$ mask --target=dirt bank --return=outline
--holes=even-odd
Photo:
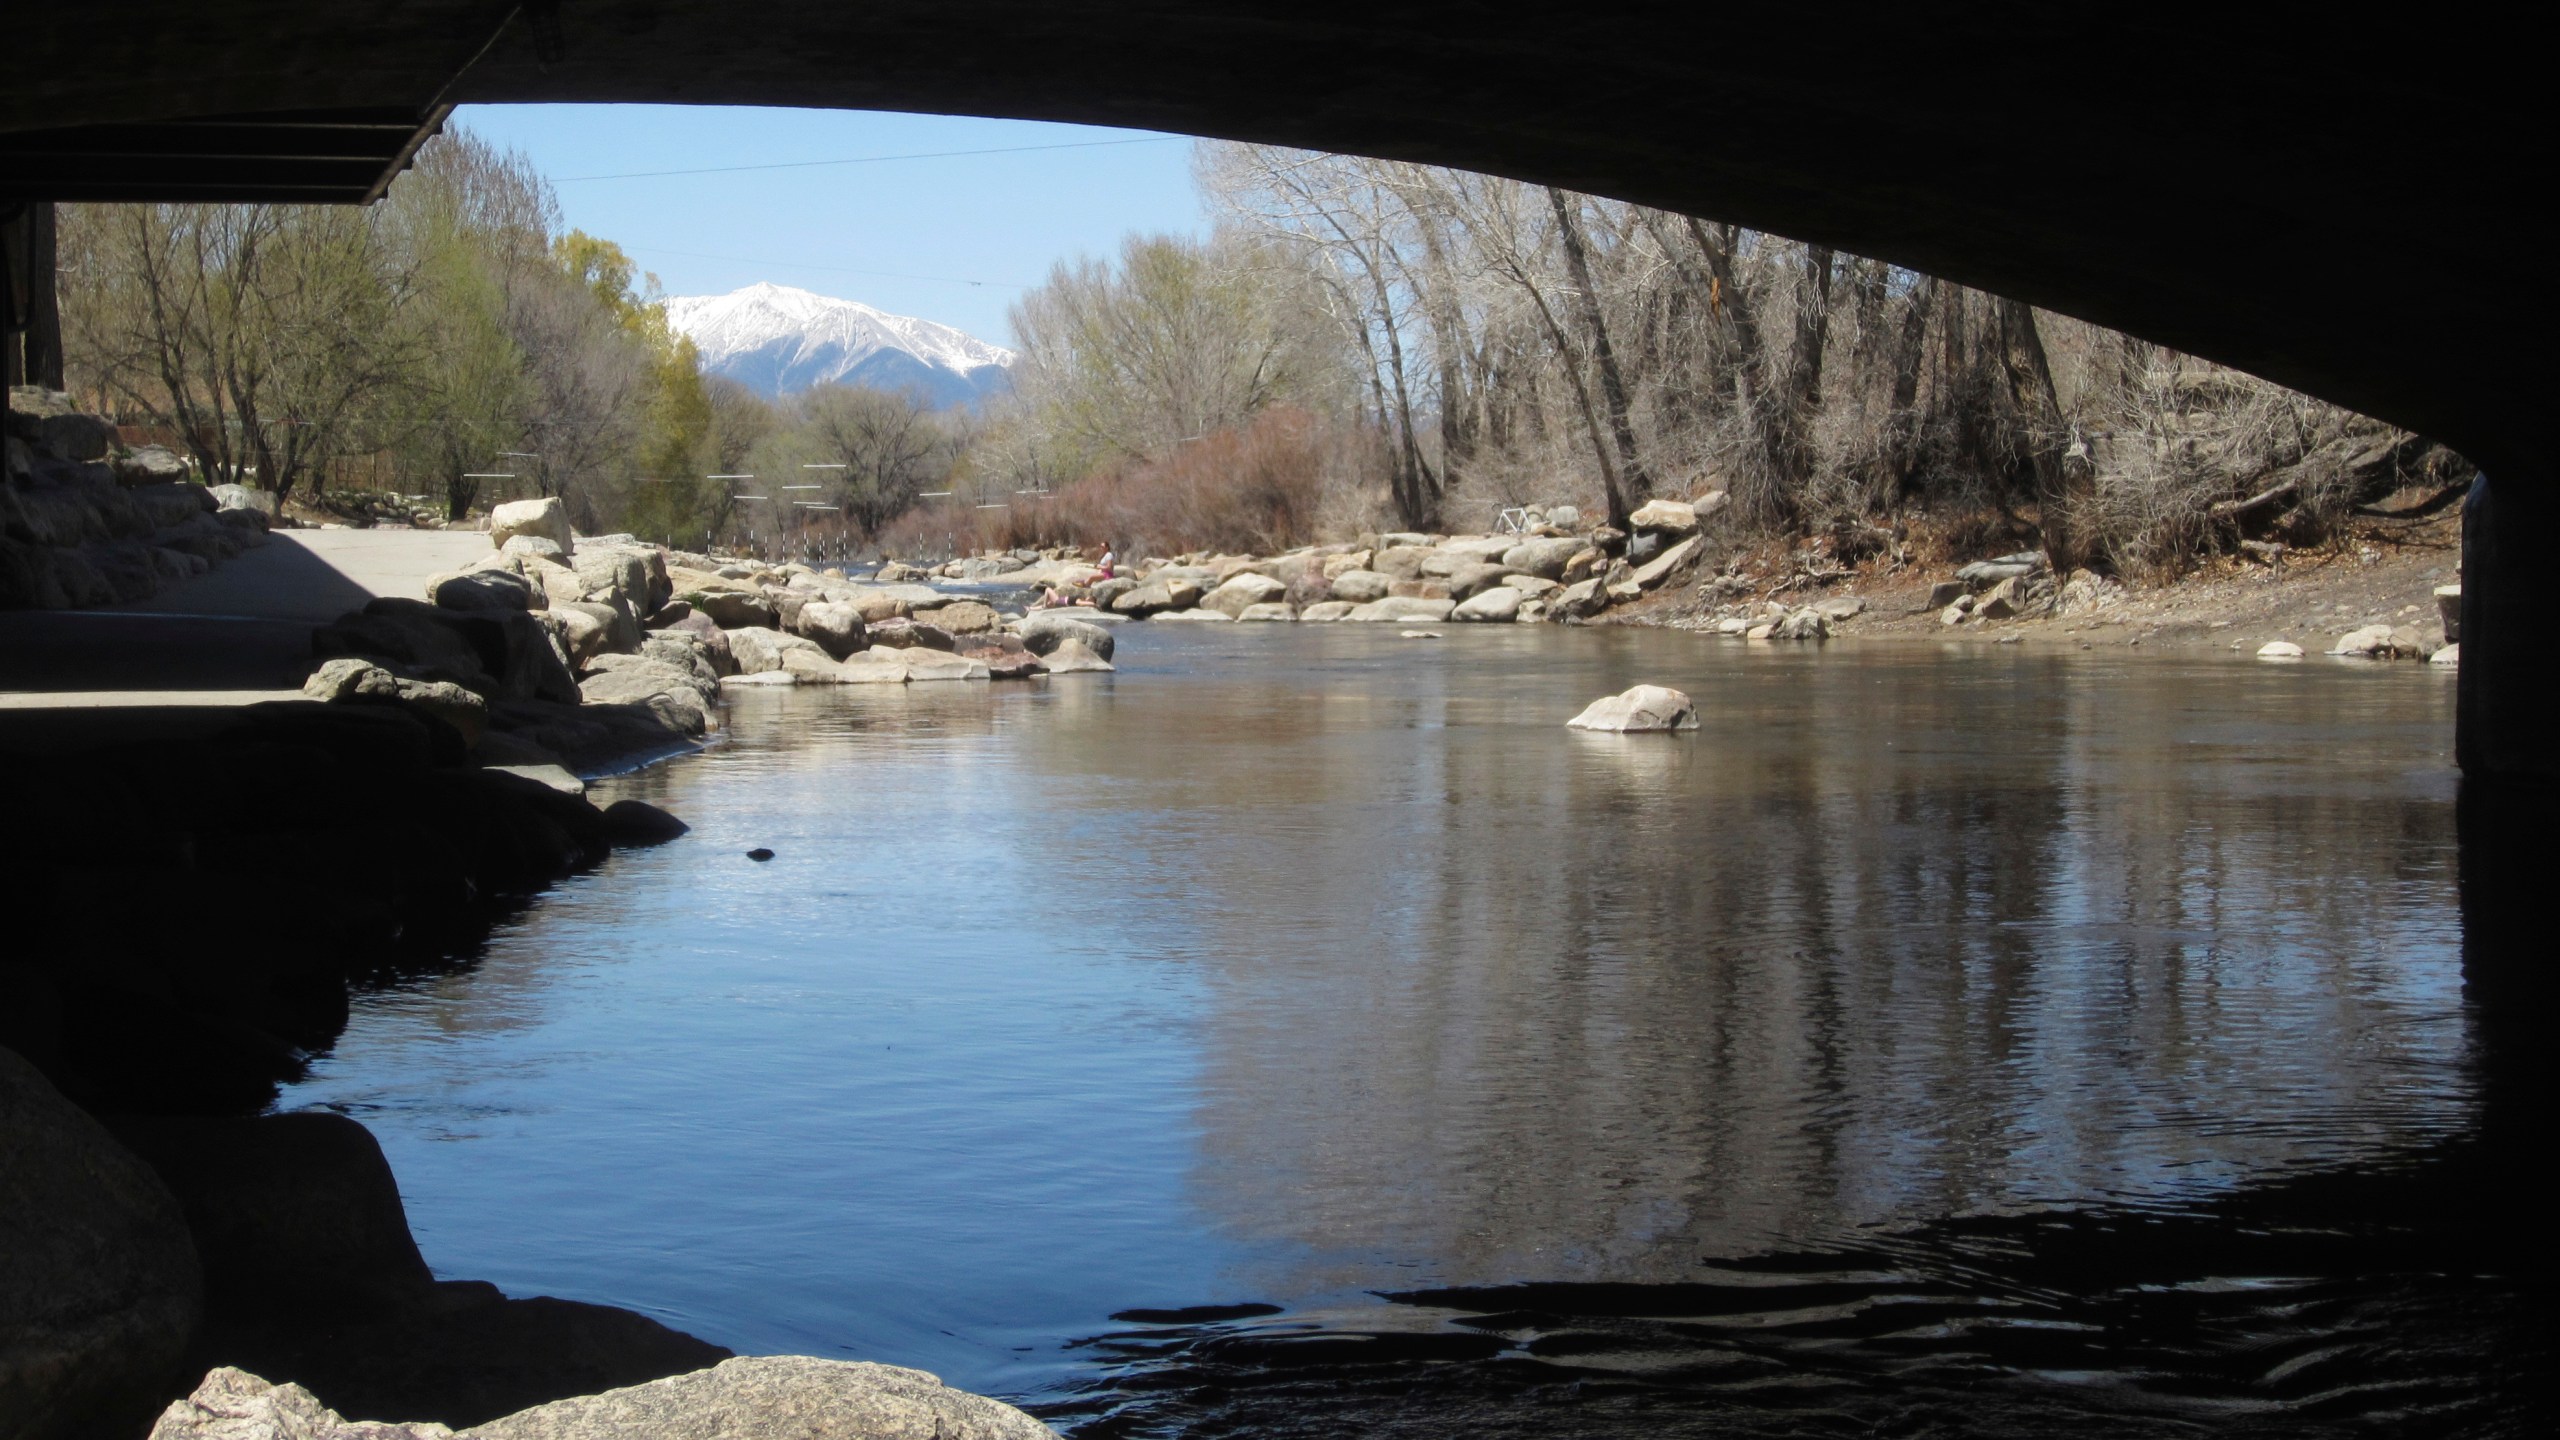
[[[1710,570],[1607,613],[1605,622],[1710,629],[1735,607],[1775,601],[1793,607],[1852,597],[1864,602],[1858,614],[1832,624],[1836,634],[2092,648],[2105,645],[2253,651],[2268,641],[2289,640],[2316,654],[2361,625],[2412,626],[2430,651],[2443,642],[2433,590],[2458,581],[2459,511],[2448,510],[2421,521],[2373,520],[2321,548],[2290,551],[2271,564],[2245,557],[2218,559],[2171,581],[2108,581],[2096,603],[2064,613],[1948,624],[1930,600],[1933,586],[1953,578],[1957,565],[1870,560],[1830,584],[1789,581],[1804,572],[1793,552],[1777,547],[1744,553],[1725,570],[1750,588],[1718,590]]]

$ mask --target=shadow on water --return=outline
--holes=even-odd
[[[432,1263],[509,1286],[628,1304],[725,1345],[887,1359],[1027,1401],[1077,1436],[2539,1433],[2551,1268],[2529,1167],[2543,1144],[2548,985],[2534,904],[2552,871],[2528,801],[2511,820],[2454,799],[2442,678],[2400,669],[1894,650],[1773,652],[1659,634],[1461,633],[1427,649],[1349,630],[1246,633],[1124,635],[1118,675],[1027,686],[745,696],[722,748],[609,786],[674,808],[696,833],[565,887],[496,937],[470,973],[378,996],[296,1102],[352,1109],[384,1138]],[[1639,679],[1705,697],[1708,728],[1677,740],[1565,735],[1562,715]]]

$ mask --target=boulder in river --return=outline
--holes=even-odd
[[[962,599],[952,601],[933,611],[933,623],[953,635],[980,633],[1000,628],[1003,620],[992,607],[980,601]]]
[[[1247,606],[1236,615],[1237,622],[1294,622],[1297,618],[1295,610],[1284,602],[1267,602]]]
[[[1045,656],[1069,640],[1079,641],[1105,661],[1112,657],[1116,643],[1110,629],[1063,610],[1034,611],[1021,622],[1019,633],[1026,648],[1036,655]]]
[[[2299,660],[2306,654],[2303,647],[2293,642],[2282,640],[2275,640],[2262,645],[2256,653],[2257,657],[2264,660]]]
[[[1462,601],[1501,584],[1510,572],[1502,564],[1489,562],[1472,562],[1451,573],[1446,583],[1451,598]]]
[[[1049,674],[1106,673],[1115,669],[1111,662],[1081,639],[1071,637],[1060,640],[1042,656],[1042,663]]]
[[[1298,614],[1299,623],[1333,623],[1345,620],[1356,607],[1353,602],[1342,600],[1328,600],[1303,607]]]
[[[2451,667],[2459,667],[2459,642],[2439,648],[2429,656],[2429,663],[2434,666]]]
[[[1194,580],[1154,578],[1122,594],[1110,603],[1115,612],[1143,618],[1170,611],[1189,609],[1197,603],[1203,593],[1202,587]]]
[[[1699,721],[1692,701],[1682,692],[1662,686],[1638,685],[1620,694],[1596,700],[1567,723],[1569,728],[1620,733],[1673,731],[1698,727]]]

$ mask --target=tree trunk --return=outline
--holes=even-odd
[[[1640,457],[1631,423],[1628,391],[1614,352],[1591,274],[1581,228],[1560,189],[1546,188],[1559,229],[1570,278],[1577,291],[1608,414],[1611,433],[1620,459],[1621,482],[1629,508],[1651,497],[1652,483]],[[1612,524],[1624,526],[1625,518],[1613,513]]]
[[[1881,449],[1876,498],[1883,500],[1898,498],[1910,479],[1915,458],[1918,429],[1917,402],[1927,332],[1939,284],[1934,276],[1918,275],[1908,293],[1895,347],[1885,440]]]
[[[1797,287],[1793,339],[1786,377],[1772,401],[1770,451],[1780,482],[1790,494],[1800,492],[1812,475],[1811,423],[1818,407],[1830,309],[1834,253],[1829,247],[1805,246]]]
[[[2048,361],[2030,305],[2003,297],[1995,305],[2002,363],[2039,512],[2039,526],[2045,553],[2057,578],[2096,565],[2100,557],[2090,524],[2095,474],[2086,461],[2066,456],[2068,437]]]
[[[58,242],[56,206],[51,202],[35,202],[28,204],[27,253],[29,287],[24,352],[24,382],[57,391],[65,390],[64,355],[58,292]]]

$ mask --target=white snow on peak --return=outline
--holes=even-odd
[[[792,287],[759,282],[721,296],[670,297],[665,303],[671,328],[693,340],[708,371],[729,375],[768,395],[793,393],[824,382],[924,390],[937,404],[963,404],[1003,386],[1014,352],[975,338],[955,328]]]

